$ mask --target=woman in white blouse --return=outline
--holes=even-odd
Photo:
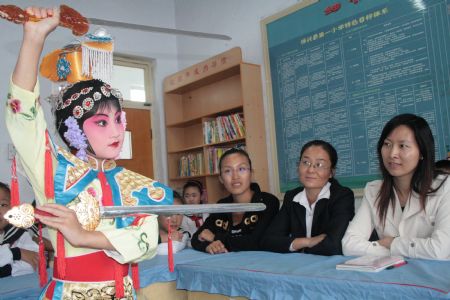
[[[403,114],[395,117],[386,124],[378,141],[377,150],[379,164],[383,179],[370,182],[366,185],[361,206],[350,224],[342,241],[343,255],[400,255],[415,258],[450,260],[450,182],[447,175],[434,171],[435,151],[434,139],[428,123],[421,117],[411,114]],[[369,241],[370,234],[375,230],[378,237],[376,241]]]

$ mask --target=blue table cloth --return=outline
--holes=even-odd
[[[210,293],[217,293],[232,296],[244,296],[251,299],[400,299],[450,299],[450,261],[438,261],[409,259],[407,265],[390,270],[384,270],[378,273],[368,273],[336,270],[336,264],[342,263],[351,258],[342,256],[335,256],[329,257],[295,253],[283,254],[264,252],[236,252],[211,256],[205,259],[180,264],[176,265],[177,277],[177,288]]]

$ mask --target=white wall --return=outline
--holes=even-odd
[[[153,125],[155,162],[155,178],[163,181],[167,180],[165,133],[162,88],[162,82],[165,77],[181,69],[236,46],[241,47],[245,61],[262,65],[262,80],[265,81],[265,75],[261,37],[260,21],[264,18],[280,11],[298,2],[294,0],[227,0],[135,0],[131,1],[115,0],[74,0],[58,1],[54,0],[28,1],[23,0],[11,1],[0,0],[0,4],[14,4],[23,8],[30,5],[53,6],[63,3],[69,5],[88,17],[147,25],[182,29],[187,30],[225,34],[231,37],[232,41],[225,41],[142,32],[115,28],[106,28],[116,39],[115,52],[125,54],[151,58],[155,59],[155,78],[156,100],[153,106]],[[0,95],[6,100],[9,78],[15,63],[21,40],[21,26],[0,20],[0,31],[2,35],[0,42]],[[4,105],[0,105],[0,181],[10,182],[10,162],[7,158],[7,146],[10,141],[4,122]],[[44,51],[45,53],[69,43],[74,38],[67,29],[59,28],[48,38]],[[21,197],[24,201],[33,199],[33,193],[24,178],[20,178]],[[41,78],[41,94],[46,97],[50,92],[50,82]],[[49,105],[44,103],[44,108],[48,117],[51,117]],[[264,102],[267,121],[267,97],[264,89]],[[269,156],[272,150],[268,145]],[[274,181],[272,172],[269,178]],[[267,132],[272,128],[267,127]]]
[[[299,2],[295,0],[230,0],[226,1],[220,0],[175,0],[175,16],[177,29],[223,34],[230,36],[232,40],[228,41],[205,39],[193,39],[185,37],[178,37],[178,56],[179,68],[181,69],[236,46],[241,47],[244,61],[261,65],[262,69],[262,82],[266,82],[260,21]],[[273,125],[269,120],[267,106],[266,84],[263,84],[263,94],[265,113],[266,132],[269,133]],[[277,194],[273,185],[275,181],[272,162],[269,158],[269,177],[271,184],[271,191]],[[268,158],[273,154],[269,136],[267,134],[268,148]]]
[[[108,27],[108,31],[116,38],[115,52],[141,56],[155,59],[155,74],[156,100],[153,106],[153,128],[155,144],[154,152],[160,154],[154,162],[155,170],[155,178],[160,179],[167,178],[165,152],[165,140],[164,118],[162,94],[162,79],[178,70],[177,57],[176,38],[172,35],[142,32]],[[54,6],[63,3],[72,7],[87,17],[157,26],[175,28],[175,9],[173,0],[135,0],[131,1],[113,0],[77,0],[53,1],[49,0],[33,1],[18,0],[14,1],[7,1],[1,0],[0,4],[14,4],[23,8],[31,5],[48,6]],[[0,19],[0,30],[1,34],[0,45],[0,94],[4,102],[7,94],[10,74],[12,72],[20,45],[22,34],[21,26]],[[10,182],[10,162],[7,158],[7,146],[10,140],[5,128],[4,117],[4,103],[0,107],[0,181]],[[63,46],[75,39],[68,29],[59,28],[49,36],[43,53]],[[33,193],[24,178],[20,178],[21,197],[23,201],[33,200]],[[48,80],[41,78],[41,95],[47,97],[50,92],[50,84]],[[45,102],[44,106],[47,116],[51,116],[49,106]]]

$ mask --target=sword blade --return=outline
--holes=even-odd
[[[137,30],[149,32],[154,32],[180,35],[184,35],[202,38],[206,38],[224,40],[231,40],[231,37],[226,35],[210,33],[184,30],[152,26],[137,24],[114,21],[94,18],[88,18],[89,22],[96,25],[116,27],[127,29]]]
[[[247,212],[248,211],[260,211],[265,210],[266,206],[262,203],[249,203],[247,204],[235,203],[229,204],[211,204],[189,205],[155,205],[133,206],[114,206],[100,207],[100,214],[101,218],[111,218],[137,214],[151,214],[163,215],[186,214],[213,213]]]

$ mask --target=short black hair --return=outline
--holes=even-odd
[[[200,181],[196,180],[190,180],[186,182],[183,187],[183,197],[186,189],[190,187],[194,187],[198,189],[201,196],[203,193],[203,185]]]
[[[5,183],[1,182],[0,183],[0,189],[1,189],[5,190],[9,195],[11,193],[9,185]]]

